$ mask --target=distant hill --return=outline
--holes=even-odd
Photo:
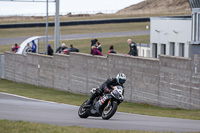
[[[132,5],[128,7],[117,12],[116,14],[173,14],[186,13],[191,13],[191,11],[188,0],[146,0],[142,2],[135,5]]]

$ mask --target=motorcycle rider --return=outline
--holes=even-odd
[[[88,101],[87,101],[86,105],[90,106],[93,104],[93,100],[98,96],[103,94],[101,93],[107,92],[108,92],[108,93],[112,91],[114,89],[111,87],[116,86],[120,86],[124,88],[123,85],[126,81],[126,75],[124,73],[120,73],[115,77],[117,78],[112,78],[112,77],[108,79],[98,88],[96,90],[92,95]],[[124,95],[124,92],[123,93]]]

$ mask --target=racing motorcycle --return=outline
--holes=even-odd
[[[117,109],[118,105],[122,102],[123,102],[124,98],[123,93],[123,88],[120,86],[114,86],[112,91],[109,93],[104,93],[100,96],[96,97],[93,103],[93,104],[88,106],[87,103],[88,100],[85,101],[80,107],[78,111],[78,114],[80,118],[86,118],[90,116],[99,117],[103,117],[101,118],[107,120],[109,119],[114,115]],[[96,88],[93,88],[90,92],[94,94],[96,90]]]

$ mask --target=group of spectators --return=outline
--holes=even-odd
[[[72,52],[79,52],[79,49],[75,48],[72,44],[70,44],[70,48],[66,47],[66,44],[64,43],[62,43],[60,47],[57,48],[56,53],[69,55],[71,51]],[[52,49],[50,44],[48,44],[48,46],[47,51],[48,51],[47,55],[51,55],[52,56],[54,52],[53,49]]]
[[[25,49],[26,52],[31,52],[36,53],[36,51],[37,45],[36,45],[34,40],[33,39],[30,43],[32,43],[31,47],[29,43],[28,42]],[[18,44],[14,44],[16,45],[12,45],[12,52],[16,53],[17,52],[19,48]]]
[[[72,52],[79,52],[79,49],[75,48],[72,44],[70,44],[70,48],[66,47],[66,45],[67,44],[63,43],[62,44],[56,51],[56,53],[65,54],[69,55],[71,51]]]
[[[101,45],[98,41],[97,39],[93,39],[92,41],[91,39],[91,53],[89,54],[103,56],[102,51]],[[128,54],[126,55],[134,56],[138,56],[138,52],[136,43],[134,42],[130,39],[128,39],[127,42],[129,44],[130,48],[130,50]],[[114,47],[112,44],[109,49],[108,54],[113,53],[117,54],[116,53],[116,50],[115,52]]]
[[[95,55],[103,56],[102,51],[101,45],[100,42],[99,43],[97,39],[93,39],[92,41],[91,39],[91,50],[90,54]]]
[[[91,50],[90,54],[95,55],[103,56],[102,52],[102,48],[100,43],[97,39],[93,39],[92,41],[91,39]],[[66,44],[64,43],[62,43],[60,47],[56,50],[56,53],[62,54],[66,54],[69,55],[71,51],[72,52],[79,52],[79,49],[75,48],[72,44],[70,44],[70,48],[66,47]],[[137,46],[135,42],[134,42],[130,39],[128,39],[127,42],[130,47],[130,50],[128,54],[126,55],[129,56],[138,56]],[[31,52],[36,53],[36,50],[37,46],[34,41],[33,39],[31,42],[32,45],[30,46],[29,42],[26,47],[26,52]],[[52,49],[50,44],[48,44],[47,51],[47,55],[51,55],[52,56],[54,52],[53,49]],[[115,46],[111,45],[107,54],[114,53],[116,54],[116,50],[115,52],[114,47]],[[14,47],[14,44],[12,47],[12,51],[16,53],[18,49],[19,48],[17,44],[16,43]]]
[[[89,54],[96,55],[103,56],[102,52],[102,48],[100,42],[99,43],[97,39],[93,39],[92,41],[91,39],[91,53]],[[108,54],[112,53],[116,53],[114,49],[114,47],[112,44],[109,49],[109,50]]]
[[[29,44],[31,43],[27,43],[26,50],[26,52],[29,52],[36,53],[37,46],[34,40],[31,41],[32,45]]]

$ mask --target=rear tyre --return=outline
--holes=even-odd
[[[117,102],[113,101],[112,101],[111,105],[108,109],[107,106],[105,107],[102,113],[102,117],[104,120],[108,120],[109,119],[114,115],[116,111],[118,106]]]
[[[84,104],[85,106],[88,100],[84,102],[80,107],[78,111],[78,114],[80,118],[86,118],[90,115],[88,115],[88,111],[89,109],[88,108],[84,108]]]

